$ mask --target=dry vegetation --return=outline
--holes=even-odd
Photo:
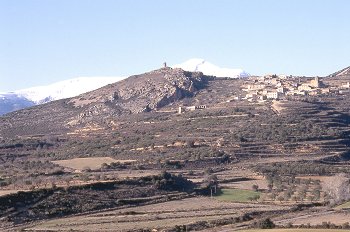
[[[212,231],[214,227],[224,231],[262,227],[267,217],[279,227],[293,227],[274,231],[298,231],[308,231],[309,227],[318,228],[347,228],[349,217],[346,204],[334,211],[333,207],[349,200],[350,131],[349,94],[334,94],[293,98],[282,103],[237,101],[226,101],[242,94],[240,87],[248,80],[235,80],[207,77],[202,80],[198,76],[186,73],[188,79],[178,73],[172,78],[181,84],[182,91],[176,99],[168,98],[161,99],[142,85],[143,78],[155,75],[157,80],[162,80],[158,72],[133,77],[139,83],[129,92],[121,92],[112,85],[72,100],[59,101],[25,110],[0,118],[0,230],[15,230],[26,229],[34,231],[52,230],[75,231],[146,231],[155,228],[164,228],[169,231],[200,230]],[[206,104],[206,109],[176,114],[177,106],[188,106]],[[73,107],[78,101],[83,101],[81,108]],[[149,99],[153,104],[150,109],[145,106]],[[230,201],[219,201],[220,197]],[[156,107],[158,100],[163,103]],[[127,80],[122,85],[129,85]],[[136,110],[141,112],[131,114]]]
[[[188,225],[189,230],[196,222],[207,221],[214,221],[218,219],[237,217],[249,212],[256,211],[270,211],[283,209],[277,205],[273,207],[264,205],[232,203],[223,202],[207,197],[198,197],[150,205],[111,211],[75,217],[64,219],[59,219],[45,222],[29,229],[34,230],[59,230],[68,231],[72,230],[77,231],[113,231],[117,230],[120,231],[139,230],[143,229],[146,230],[166,228],[173,228],[177,225]]]
[[[295,228],[297,229],[272,229],[267,232],[342,232],[345,230],[339,229],[307,229],[303,228],[301,229]],[[256,229],[252,230],[241,230],[241,232],[266,232],[266,230],[263,230]]]

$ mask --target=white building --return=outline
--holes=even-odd
[[[266,97],[267,95],[267,99],[278,99],[279,98],[279,94],[276,90],[276,92],[271,92],[267,93]]]

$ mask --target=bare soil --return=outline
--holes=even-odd
[[[101,165],[104,163],[109,164],[113,162],[126,163],[134,162],[136,160],[118,160],[108,157],[94,157],[90,158],[77,158],[65,160],[51,161],[54,163],[64,167],[70,168],[76,170],[80,170],[80,171],[86,168],[95,169],[101,168]]]

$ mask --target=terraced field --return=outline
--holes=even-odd
[[[219,201],[213,198],[203,197],[195,197],[176,201],[172,201],[144,206],[128,208],[119,210],[113,210],[87,215],[71,217],[47,221],[32,227],[26,229],[30,231],[56,230],[65,231],[122,231],[170,228],[177,226],[187,225],[189,230],[195,223],[202,221],[214,221],[219,219],[239,217],[245,213],[256,211],[269,211],[287,209],[287,207],[277,206],[272,206],[244,203],[245,204]]]
[[[249,202],[253,201],[254,198],[255,202],[260,196],[261,194],[258,192],[253,191],[249,190],[235,189],[222,189],[220,194],[216,196],[216,199],[227,202]]]
[[[93,157],[89,158],[77,158],[65,160],[62,160],[54,161],[52,162],[61,166],[69,168],[75,170],[81,170],[89,168],[90,169],[97,169],[101,168],[102,164],[118,163],[131,163],[135,161],[136,160],[116,160],[110,157]]]
[[[299,229],[295,228],[297,229],[269,229],[268,232],[343,232],[347,230],[339,229],[304,229],[306,228]],[[256,229],[252,230],[240,230],[240,232],[265,232],[268,230],[264,229]]]
[[[346,209],[350,209],[350,201],[348,202],[347,202],[336,207],[334,208],[338,210]]]

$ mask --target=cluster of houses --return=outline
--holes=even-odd
[[[325,80],[323,81],[318,77],[310,78],[279,75],[267,75],[259,77],[251,77],[247,78],[241,88],[241,89],[245,94],[241,94],[233,96],[225,102],[229,102],[245,100],[253,102],[254,101],[281,100],[288,99],[288,97],[297,96],[315,96],[323,94],[339,94],[350,93],[350,82],[343,82],[350,79],[339,80],[330,82]],[[178,111],[178,115],[190,111],[206,109],[207,105],[197,105],[193,106],[179,106]]]
[[[327,94],[331,92],[338,91],[339,93],[339,87],[331,87],[324,85],[322,81],[317,77],[311,80],[306,78],[301,78],[289,77],[282,75],[279,76],[275,75],[268,75],[266,76],[249,78],[245,84],[241,86],[242,90],[246,92],[245,98],[244,96],[242,100],[255,101],[274,100],[283,99],[287,96],[296,96],[300,95],[303,96],[308,95],[313,96],[321,94]],[[341,88],[345,89],[350,87],[349,82],[342,85]]]

